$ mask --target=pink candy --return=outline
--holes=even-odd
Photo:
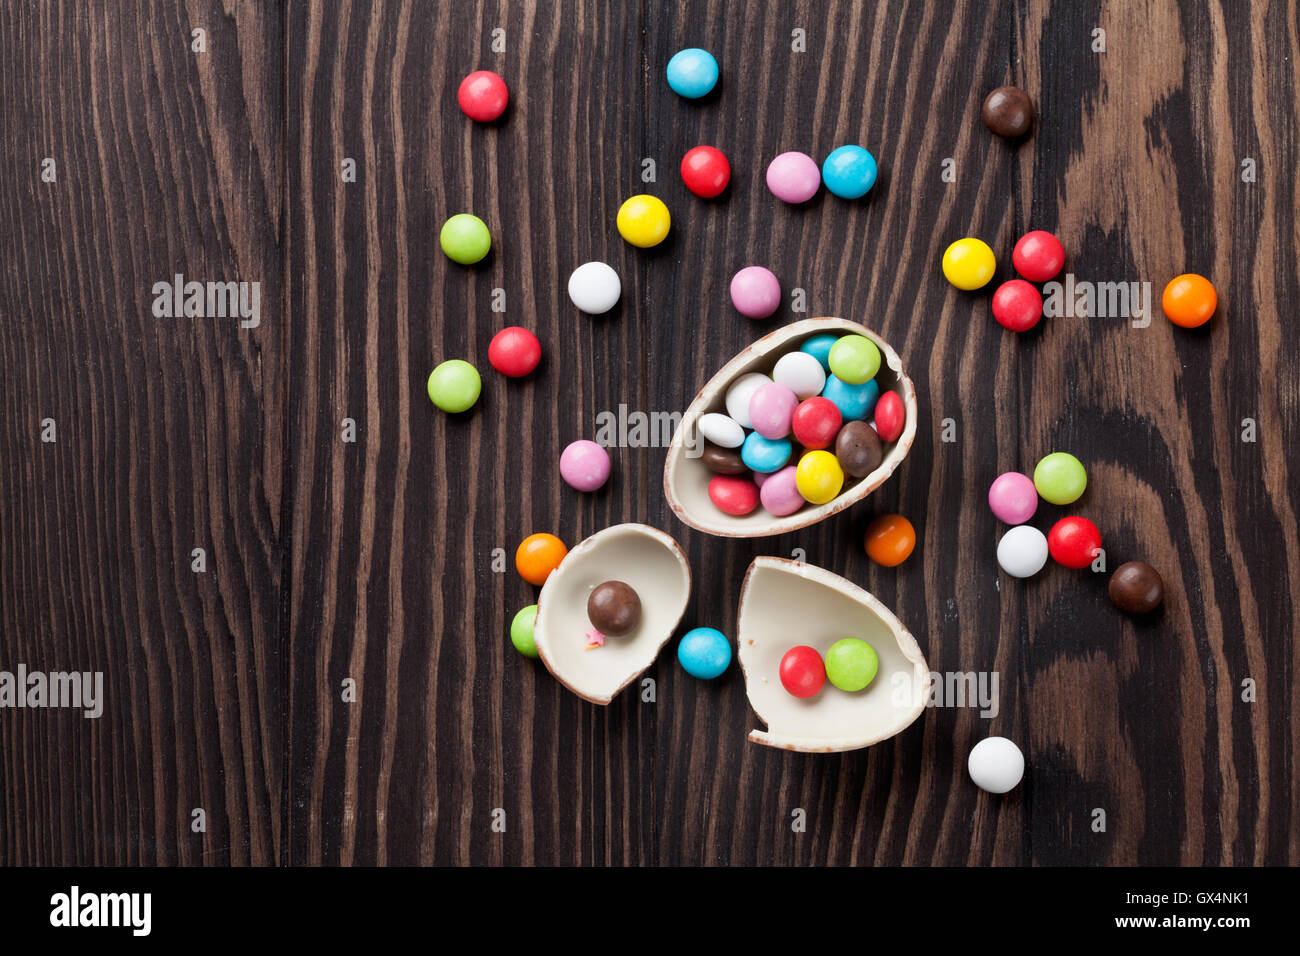
[[[804,153],[792,151],[781,154],[773,159],[767,170],[766,180],[769,190],[779,199],[788,203],[804,203],[815,196],[821,184],[820,170],[817,164],[811,157]]]
[[[792,514],[805,505],[805,500],[798,490],[796,480],[797,466],[788,466],[770,475],[760,488],[760,497],[763,507],[771,514],[778,517]]]
[[[567,446],[560,457],[560,474],[564,481],[576,490],[587,492],[595,491],[604,485],[610,476],[611,462],[608,454],[604,448],[594,442],[587,440],[578,440]]]
[[[988,495],[989,506],[997,518],[1007,524],[1014,525],[1022,524],[1030,519],[1036,511],[1039,497],[1033,481],[1024,474],[1013,472],[1006,472],[997,477],[991,485]]]
[[[784,438],[791,432],[793,414],[800,402],[794,392],[786,386],[773,382],[760,386],[751,396],[748,411],[754,429],[763,437],[774,440]]]
[[[771,316],[780,305],[781,291],[778,279],[772,272],[762,266],[750,266],[737,271],[730,284],[730,296],[737,310],[747,317],[754,319],[762,319]]]

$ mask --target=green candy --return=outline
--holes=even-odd
[[[877,674],[879,663],[878,656],[873,647],[863,640],[855,638],[845,638],[833,644],[823,658],[827,677],[835,687],[848,692],[856,692],[868,686]]]
[[[486,224],[476,216],[469,214],[458,214],[448,219],[442,228],[440,235],[440,244],[445,254],[455,262],[465,265],[475,264],[486,256],[491,246],[491,238]]]
[[[1083,494],[1087,484],[1087,477],[1085,469],[1081,462],[1071,454],[1060,452],[1047,455],[1036,466],[1033,477],[1035,487],[1041,497],[1052,504],[1063,505],[1073,503]]]
[[[440,409],[449,413],[458,413],[466,411],[474,405],[480,395],[481,387],[481,379],[474,366],[462,360],[455,359],[443,362],[432,371],[428,379],[427,389],[430,400]]]
[[[521,609],[513,618],[510,629],[510,639],[516,650],[525,657],[536,659],[540,656],[535,644],[534,635],[535,620],[538,612],[538,605],[534,604]]]
[[[838,339],[830,349],[828,360],[831,372],[842,381],[851,385],[862,385],[874,378],[880,368],[881,356],[879,349],[874,342],[862,335],[847,335]]]

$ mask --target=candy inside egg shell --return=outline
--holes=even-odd
[[[579,696],[595,704],[606,704],[653,663],[662,647],[671,638],[688,604],[692,581],[688,563],[679,545],[666,533],[639,523],[614,525],[593,535],[572,548],[541,589],[534,629],[534,642],[543,664],[559,682]],[[588,616],[588,600],[593,590],[612,579],[625,583],[635,591],[641,606],[640,620],[628,634],[606,637],[601,645],[588,649],[593,624]]]
[[[898,619],[874,596],[841,576],[816,566],[772,557],[757,557],[749,567],[741,591],[737,633],[738,654],[751,707],[768,730],[750,730],[750,742],[801,752],[842,752],[870,746],[901,732],[921,715],[929,692],[929,669],[918,644]],[[867,688],[850,694],[827,685],[814,696],[803,700],[787,692],[780,679],[781,658],[796,644],[811,646],[824,657],[834,643],[849,636],[866,641],[875,649],[879,660],[878,672]]]

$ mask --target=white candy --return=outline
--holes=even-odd
[[[981,741],[971,750],[968,759],[968,771],[975,784],[987,792],[1001,794],[1012,790],[1021,782],[1024,772],[1024,760],[1022,752],[1015,743],[1004,737],[993,736]]]
[[[723,448],[734,448],[739,447],[744,443],[745,435],[744,430],[738,422],[728,416],[718,413],[709,413],[700,417],[698,425],[699,432],[709,441]]]
[[[1045,566],[1049,553],[1048,542],[1042,532],[1028,524],[1011,528],[1001,539],[997,548],[997,560],[1002,569],[1012,576],[1019,578],[1027,578],[1037,573]]]
[[[791,389],[801,401],[820,394],[826,382],[826,374],[819,360],[807,353],[800,351],[786,353],[777,361],[773,373],[773,380]]]
[[[582,311],[589,314],[602,314],[610,310],[619,300],[621,293],[621,282],[618,275],[613,268],[603,262],[591,261],[580,266],[571,274],[568,284],[568,293],[575,306]]]
[[[725,405],[729,416],[745,428],[753,428],[748,411],[750,398],[759,387],[772,381],[770,377],[761,373],[748,373],[737,378],[728,389],[725,398]]]

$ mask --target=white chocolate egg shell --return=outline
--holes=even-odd
[[[880,336],[860,325],[844,319],[823,317],[803,320],[781,328],[756,341],[728,362],[703,388],[685,412],[668,451],[664,474],[664,491],[669,504],[679,519],[692,528],[716,535],[730,537],[756,537],[780,534],[812,525],[860,501],[890,477],[911,448],[917,428],[917,406],[913,383],[903,372],[900,357]],[[806,338],[825,333],[863,334],[878,345],[883,359],[877,378],[882,391],[896,391],[903,400],[905,412],[904,430],[897,441],[887,445],[881,465],[862,479],[848,477],[840,494],[823,505],[806,505],[787,517],[775,517],[760,507],[744,517],[725,514],[708,497],[707,486],[713,475],[700,459],[686,456],[685,437],[697,434],[697,421],[708,412],[726,413],[725,396],[730,383],[749,372],[770,373],[777,360],[787,352],[797,350]]]
[[[652,664],[674,633],[688,603],[691,589],[690,566],[676,541],[663,532],[640,523],[614,525],[592,535],[570,550],[558,567],[548,577],[540,593],[533,638],[543,664],[559,682],[574,693],[593,703],[605,705]],[[638,626],[628,635],[607,637],[603,646],[586,650],[586,633],[593,627],[587,615],[587,598],[599,584],[612,580],[624,581],[638,593],[643,613]]]
[[[738,655],[751,707],[768,730],[751,730],[749,740],[766,746],[809,753],[842,752],[870,746],[903,731],[923,713],[929,685],[929,668],[916,641],[891,611],[867,591],[840,576],[816,566],[774,557],[757,557],[749,567],[742,587],[737,624]],[[791,647],[802,644],[815,648],[823,657],[835,641],[851,637],[863,639],[876,650],[880,665],[876,676],[866,689],[853,693],[842,691],[828,682],[813,698],[799,699],[788,693],[779,679],[780,660]]]

